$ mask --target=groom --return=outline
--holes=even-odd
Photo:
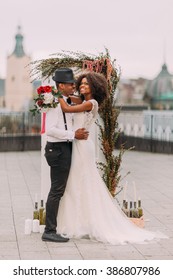
[[[57,107],[49,110],[46,115],[46,131],[47,143],[45,149],[45,155],[47,162],[50,167],[50,171],[51,187],[48,196],[46,206],[46,223],[45,230],[42,236],[42,241],[61,242],[67,242],[69,239],[62,236],[56,233],[57,221],[57,217],[60,200],[64,193],[69,173],[71,162],[72,146],[72,142],[74,138],[81,140],[88,138],[88,132],[83,128],[78,129],[74,133],[72,125],[72,114],[62,112],[60,104],[59,103]],[[72,70],[68,68],[61,68],[56,70],[53,79],[55,81],[57,89],[62,93],[64,99],[67,100],[68,97],[74,93],[75,89],[75,82]]]

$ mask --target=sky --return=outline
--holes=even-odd
[[[25,53],[31,56],[32,60],[43,59],[49,57],[50,55],[63,50],[70,51],[81,51],[87,53],[98,54],[105,51],[107,47],[112,59],[116,59],[116,66],[121,69],[121,77],[126,78],[135,78],[142,77],[152,79],[156,77],[160,71],[162,64],[166,62],[170,73],[173,73],[173,0],[109,0],[105,1],[101,0],[30,0],[6,0],[0,2],[0,9],[1,13],[0,20],[0,78],[6,78],[6,62],[7,56],[13,52],[15,44],[15,36],[17,32],[17,26],[21,25],[24,38],[23,42]]]

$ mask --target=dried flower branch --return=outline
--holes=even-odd
[[[118,121],[117,121],[120,110],[116,108],[115,101],[116,103],[115,94],[116,89],[120,76],[120,74],[115,65],[116,60],[111,60],[111,58],[108,49],[105,48],[105,53],[100,53],[98,56],[90,54],[86,54],[82,52],[78,52],[64,51],[51,55],[55,57],[42,60],[36,61],[31,64],[32,69],[30,75],[36,79],[40,78],[44,78],[46,79],[53,75],[57,68],[66,67],[71,67],[76,72],[83,70],[95,71],[103,74],[106,78],[108,83],[109,95],[108,99],[106,99],[99,109],[99,113],[102,120],[102,124],[96,122],[100,129],[100,133],[101,149],[105,158],[106,163],[98,163],[99,168],[103,171],[103,179],[111,194],[114,196],[122,190],[122,188],[119,184],[121,178],[120,171],[122,160],[123,155],[125,151],[124,145],[121,145],[117,155],[114,154],[115,147],[120,133],[118,126]]]

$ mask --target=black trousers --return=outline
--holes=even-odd
[[[56,233],[57,223],[57,219],[58,211],[60,200],[64,193],[69,173],[71,162],[72,146],[72,142],[57,142],[55,143],[47,142],[45,149],[45,155],[47,162],[50,167],[51,188],[50,189],[47,200],[46,205],[46,223],[45,232],[48,233]]]

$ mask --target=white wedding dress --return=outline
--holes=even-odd
[[[57,222],[58,233],[64,234],[71,238],[89,238],[106,243],[115,244],[138,243],[142,243],[158,238],[166,238],[166,236],[160,233],[151,232],[138,227],[128,220],[109,192],[98,171],[95,161],[95,157],[94,144],[89,136],[88,140],[74,140],[73,144],[72,161],[71,167],[66,189],[60,205]],[[92,99],[91,101],[93,105],[92,111],[89,112],[75,113],[74,118],[75,130],[78,128],[84,127],[89,130],[96,119],[98,108],[97,100]]]

